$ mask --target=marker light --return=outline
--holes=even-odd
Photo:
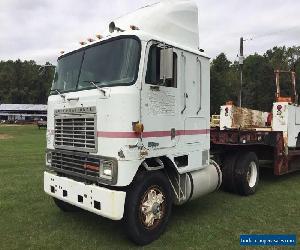
[[[60,54],[64,54],[66,52],[64,51],[60,51]]]
[[[130,25],[130,28],[133,30],[139,30],[139,28],[138,27],[134,25]]]
[[[87,43],[83,41],[80,41],[79,44],[83,46],[84,45]]]
[[[99,40],[103,38],[103,36],[99,34],[96,34],[96,36]]]
[[[87,41],[90,42],[94,42],[95,40],[91,38],[88,38]]]

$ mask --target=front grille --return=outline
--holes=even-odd
[[[58,172],[60,172],[72,176],[81,177],[92,180],[97,180],[99,176],[100,159],[96,157],[85,154],[73,154],[72,152],[58,151],[52,151],[51,154],[52,161],[51,164],[51,168]],[[98,165],[98,170],[97,168]]]
[[[83,115],[73,115],[55,116],[55,138],[54,142],[56,148],[65,149],[75,150],[87,152],[96,152],[97,147],[96,142],[96,114],[85,114]]]

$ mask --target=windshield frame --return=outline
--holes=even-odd
[[[97,88],[91,84],[91,86],[89,87],[78,89],[79,78],[85,55],[85,51],[90,48],[94,47],[114,41],[128,38],[136,40],[138,43],[138,50],[137,67],[136,72],[135,72],[133,81],[132,81],[128,83],[120,83],[112,85],[104,86],[102,87],[111,87],[126,86],[130,86],[135,84],[138,78],[140,68],[142,47],[141,40],[135,35],[121,35],[119,36],[110,38],[103,41],[100,41],[86,46],[72,51],[62,55],[58,57],[57,62],[61,59],[76,53],[83,51],[83,54],[80,66],[80,69],[78,79],[76,83],[76,88],[72,90],[68,90],[66,91],[62,90],[58,90],[62,93],[66,93],[75,92],[93,89]],[[50,95],[58,95],[58,94],[53,87],[54,85],[54,80],[53,78],[52,85],[50,91]],[[101,84],[97,87],[101,88]],[[93,79],[91,80],[95,80],[97,79]]]

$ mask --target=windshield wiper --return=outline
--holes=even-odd
[[[54,91],[58,94],[63,98],[65,98],[65,95],[61,93],[59,89],[51,89],[51,92]]]
[[[82,82],[87,82],[94,86],[95,87],[105,95],[103,96],[106,96],[106,92],[103,88],[102,90],[102,87],[101,87],[96,84],[101,82],[97,81],[91,81],[87,80]]]

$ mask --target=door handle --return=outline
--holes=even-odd
[[[186,109],[187,105],[186,107],[186,98],[188,98],[188,94],[186,93],[184,93],[184,107],[182,111],[181,112],[182,115]]]
[[[72,98],[67,98],[68,101],[78,101],[79,99],[79,97],[74,98],[76,97]]]

